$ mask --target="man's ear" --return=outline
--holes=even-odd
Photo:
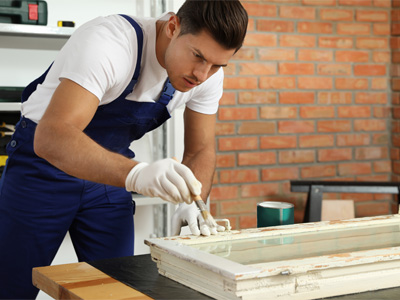
[[[180,30],[180,22],[178,17],[174,14],[169,18],[167,25],[166,33],[168,38],[172,38],[175,34],[176,36],[179,34]]]

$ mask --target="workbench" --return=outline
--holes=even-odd
[[[153,262],[150,255],[136,256],[108,259],[86,263],[87,262],[34,268],[33,271],[33,281],[34,285],[56,299],[212,299],[207,296],[158,274],[156,263]],[[400,287],[390,289],[329,298],[333,300],[391,300],[400,298]],[[265,299],[268,299],[267,294]]]

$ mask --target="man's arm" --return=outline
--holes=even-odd
[[[79,178],[121,187],[125,187],[125,180],[128,174],[137,163],[121,155],[109,151],[99,145],[82,132],[92,119],[98,107],[99,101],[97,97],[79,85],[68,79],[63,79],[56,90],[47,109],[39,123],[36,129],[34,141],[34,147],[35,153],[66,173]]]
[[[216,116],[215,114],[211,115],[202,114],[186,108],[184,115],[185,132],[184,135],[184,154],[182,163],[186,165],[192,170],[196,177],[202,184],[202,191],[201,195],[204,201],[206,201],[211,189],[212,182],[215,169],[216,160],[215,139],[215,130]]]

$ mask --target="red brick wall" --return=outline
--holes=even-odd
[[[295,203],[295,222],[302,222],[306,198],[304,194],[290,192],[289,180],[348,180],[383,181],[398,180],[400,175],[400,125],[400,93],[393,93],[393,133],[392,137],[391,94],[391,44],[393,49],[393,61],[400,64],[400,36],[391,38],[391,18],[393,18],[393,32],[400,35],[400,17],[390,0],[267,0],[259,1],[241,0],[250,17],[248,32],[244,46],[236,55],[226,70],[225,91],[218,114],[217,135],[218,160],[212,193],[212,213],[217,217],[229,218],[234,228],[256,227],[256,206],[258,202],[273,200]],[[391,195],[352,194],[348,195],[324,195],[329,199],[354,199],[357,217],[392,213],[396,209]],[[393,64],[392,73],[398,77],[393,79],[394,89],[400,92],[400,71]],[[391,157],[394,162],[393,178]],[[392,138],[395,148],[391,149]]]

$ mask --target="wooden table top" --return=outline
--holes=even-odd
[[[36,287],[43,291],[55,299],[153,299],[146,295],[122,283],[84,262],[76,263],[60,265],[41,267],[34,268],[32,273],[33,283]]]

